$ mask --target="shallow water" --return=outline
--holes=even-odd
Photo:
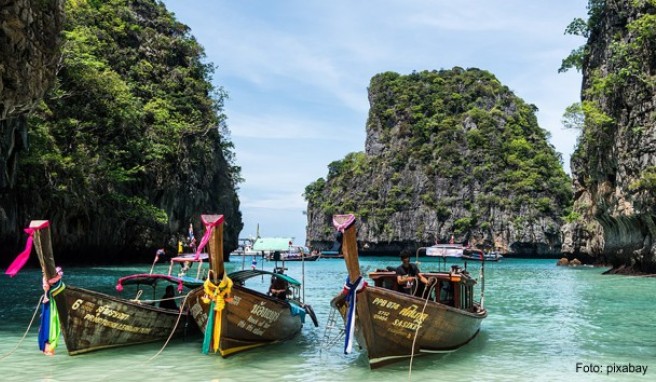
[[[341,290],[346,274],[344,262],[336,258],[305,263],[306,301],[312,305],[319,319],[320,327],[316,329],[308,320],[300,335],[286,343],[260,348],[225,359],[215,355],[203,355],[200,351],[202,339],[198,337],[175,340],[165,346],[156,343],[101,351],[72,357],[67,355],[63,340],[54,357],[42,356],[37,347],[38,314],[25,339],[21,339],[29,324],[41,294],[39,272],[35,269],[25,270],[12,279],[6,276],[0,277],[0,381],[61,381],[100,380],[144,381],[167,380],[190,381],[419,381],[447,380],[508,381],[622,380],[631,381],[656,381],[656,278],[602,275],[603,268],[564,268],[555,266],[555,260],[505,259],[498,263],[487,263],[485,275],[485,305],[489,312],[479,335],[467,345],[453,353],[420,357],[372,371],[368,367],[366,356],[356,349],[353,354],[343,355],[343,342],[329,346],[323,341],[332,297]],[[66,268],[64,278],[67,284],[112,293],[116,280],[127,274],[146,271],[149,266]],[[398,264],[397,258],[365,258],[360,263],[364,271]],[[615,364],[647,367],[647,373],[605,373]],[[302,263],[285,263],[288,274],[300,280]],[[227,270],[241,269],[241,258],[234,258]],[[426,261],[421,264],[422,270],[436,269],[436,263]],[[469,264],[471,273],[478,275],[477,265]],[[157,271],[166,272],[167,267],[161,264]],[[244,265],[250,266],[250,257]],[[265,267],[272,268],[270,261]]]

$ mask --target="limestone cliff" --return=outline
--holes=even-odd
[[[0,196],[6,190],[14,186],[17,161],[21,149],[27,148],[27,127],[25,115],[35,107],[53,81],[60,56],[60,32],[63,26],[64,14],[63,6],[64,0],[43,1],[29,0],[0,0]],[[9,219],[15,223],[15,217],[10,218],[0,204],[0,233],[9,229],[6,224]]]
[[[397,253],[403,246],[422,246],[447,242],[453,234],[455,242],[522,255],[554,255],[560,252],[560,219],[571,200],[571,189],[559,156],[547,141],[548,134],[536,124],[535,106],[526,104],[488,72],[477,69],[452,68],[452,70],[426,71],[403,76],[396,73],[382,73],[372,78],[369,90],[370,109],[366,129],[365,152],[348,154],[343,160],[330,163],[327,179],[320,178],[305,189],[305,196],[308,201],[308,239],[311,245],[324,248],[329,246],[334,234],[330,221],[334,213],[355,213],[361,221],[357,231],[360,248],[375,253]]]
[[[583,64],[582,104],[585,117],[583,132],[571,163],[575,192],[574,210],[581,218],[564,227],[565,243],[563,250],[571,257],[579,257],[591,262],[612,264],[616,270],[631,272],[656,272],[656,130],[656,8],[656,0],[607,0],[603,2],[590,2],[589,34]]]
[[[161,2],[153,0],[111,1],[65,1],[66,21],[61,25],[60,7],[62,2],[40,1],[13,1],[30,6],[8,8],[5,1],[0,2],[0,11],[7,11],[6,23],[3,15],[3,33],[0,60],[3,90],[0,99],[1,110],[6,114],[29,110],[43,96],[43,101],[26,117],[2,122],[14,130],[3,129],[3,156],[10,166],[3,165],[4,181],[0,203],[0,240],[4,262],[16,253],[12,250],[26,242],[22,229],[33,219],[52,220],[53,242],[59,260],[67,258],[92,262],[151,260],[156,248],[167,246],[173,253],[178,237],[184,235],[190,222],[194,224],[197,236],[203,232],[199,218],[200,213],[221,213],[226,216],[225,237],[226,252],[235,247],[242,224],[236,185],[240,178],[223,112],[224,90],[211,85],[213,65],[205,62],[204,50],[191,35],[188,27],[176,21]],[[44,95],[48,82],[44,78],[55,73],[53,63],[59,65],[53,87]],[[21,27],[20,21],[26,19],[40,26],[34,30]],[[61,61],[57,60],[57,43],[59,36],[63,39]],[[16,159],[16,147],[26,147],[30,147]]]

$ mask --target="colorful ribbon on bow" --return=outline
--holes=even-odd
[[[344,291],[346,291],[346,300],[348,304],[348,310],[346,318],[346,324],[345,333],[346,331],[344,354],[349,354],[352,352],[353,344],[353,338],[355,326],[355,321],[357,298],[357,294],[368,285],[361,275],[352,285],[349,281],[348,275],[344,286]]]
[[[38,339],[39,349],[46,355],[54,355],[57,348],[61,330],[56,302],[54,298],[65,289],[65,285],[61,279],[63,273],[59,267],[57,267],[58,275],[49,280],[44,279],[43,286],[45,292],[42,301],[41,318],[41,322],[38,335]]]
[[[208,321],[206,326],[202,350],[203,354],[208,354],[211,347],[214,352],[218,351],[220,339],[222,320],[222,311],[225,307],[225,303],[233,301],[231,296],[233,281],[225,274],[218,286],[212,283],[209,276],[204,283],[204,288],[205,294],[202,298],[202,302],[211,304],[208,313]]]

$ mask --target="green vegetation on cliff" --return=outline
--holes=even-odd
[[[614,17],[613,10],[625,7],[646,10],[635,17],[630,17],[625,20],[612,20],[619,25],[625,24],[626,34],[615,34],[611,41],[606,41],[603,46],[586,44],[573,51],[563,61],[560,71],[565,71],[572,68],[579,70],[586,68],[586,84],[581,103],[570,106],[565,115],[566,123],[574,118],[578,119],[577,128],[583,131],[577,149],[573,155],[574,162],[586,156],[590,165],[587,171],[591,182],[606,177],[606,171],[600,164],[604,159],[605,153],[611,150],[618,123],[612,115],[611,109],[618,109],[628,96],[635,102],[647,102],[653,95],[653,90],[656,86],[656,78],[649,69],[652,64],[652,53],[656,46],[656,0],[631,0],[609,3],[604,0],[588,0],[588,19],[575,18],[566,29],[566,33],[596,39],[607,31],[610,16]],[[640,140],[643,129],[637,128],[631,131],[636,141]],[[603,55],[609,58],[601,68],[598,56]],[[578,109],[578,113],[571,113],[573,109]]]
[[[656,256],[653,239],[656,233],[653,222],[656,193],[656,168],[653,154],[656,149],[654,144],[656,71],[656,0],[588,0],[588,20],[576,19],[566,31],[588,38],[586,44],[563,61],[563,70],[573,66],[582,71],[583,83],[580,104],[569,107],[565,117],[582,131],[572,159],[572,173],[576,190],[571,225],[564,228],[564,238],[569,244],[564,252],[591,262],[606,262],[625,272],[656,272]],[[575,61],[581,65],[567,66]]]
[[[242,224],[235,188],[240,181],[240,168],[235,165],[233,149],[222,111],[226,92],[210,84],[214,66],[204,62],[204,50],[189,33],[188,27],[176,21],[161,3],[151,0],[127,1],[68,0],[66,7],[67,21],[65,26],[63,56],[56,83],[30,121],[30,152],[21,161],[22,176],[20,192],[31,215],[57,220],[54,228],[69,234],[62,245],[80,248],[104,241],[109,246],[159,246],[163,237],[183,230],[192,219],[197,224],[200,212],[223,212],[229,220],[227,239],[235,243]]]
[[[518,231],[527,230],[531,222],[547,216],[552,223],[551,232],[557,232],[559,218],[567,214],[571,199],[570,180],[563,169],[560,156],[548,142],[548,133],[538,125],[535,115],[537,108],[522,101],[488,72],[476,69],[455,68],[451,70],[415,72],[407,76],[389,72],[372,77],[369,92],[371,105],[367,127],[367,153],[350,153],[344,159],[330,163],[328,176],[308,185],[304,194],[309,204],[310,220],[323,221],[334,212],[354,213],[368,221],[371,234],[382,240],[405,240],[430,241],[434,236],[443,241],[451,231],[463,237],[474,231],[480,232],[490,245],[495,227],[500,230],[499,218],[503,215]],[[419,226],[406,228],[414,232],[398,233],[389,223],[393,217],[408,215],[410,221],[421,222]],[[437,219],[436,226],[428,226],[431,218]]]

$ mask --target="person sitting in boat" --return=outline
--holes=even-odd
[[[441,280],[440,295],[440,301],[444,304],[454,306],[453,286],[452,285],[450,281],[443,280],[442,282]]]
[[[178,277],[182,277],[186,276],[186,273],[190,270],[191,266],[191,262],[189,261],[185,261],[182,263],[180,263],[181,268],[179,274],[178,272]]]
[[[177,310],[179,308],[178,307],[174,299],[175,299],[175,294],[173,285],[168,285],[165,290],[165,294],[163,295],[159,305],[160,307],[161,308]]]
[[[271,284],[269,288],[269,295],[283,300],[287,298],[288,282],[284,279],[282,277],[278,277],[274,275],[271,279]],[[279,267],[274,269],[274,273],[280,274],[284,274],[284,268]]]
[[[410,262],[411,251],[405,248],[401,253],[400,257],[402,261],[402,264],[396,268],[397,282],[402,292],[412,294],[415,292],[415,294],[421,293],[420,289],[424,288],[419,288],[419,284],[415,289],[415,286],[418,279],[423,284],[428,284],[428,280],[423,275],[416,264]]]

